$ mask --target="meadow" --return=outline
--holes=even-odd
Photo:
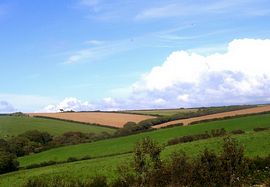
[[[154,110],[156,109],[142,110],[134,110],[120,111],[124,113],[138,114],[145,115],[162,116],[169,116],[174,115],[180,113],[182,113],[195,112],[199,110],[195,108],[189,108],[191,109],[187,108],[188,109],[184,108],[183,109],[179,108],[181,109],[158,109]]]
[[[201,133],[215,129],[223,128],[228,131],[239,129],[246,131],[246,132],[253,131],[253,128],[260,127],[270,127],[270,114],[260,114],[262,115],[257,115],[224,120],[215,121],[188,126],[184,126],[157,130],[152,131],[133,135],[110,139],[95,142],[63,147],[53,149],[43,152],[36,154],[34,154],[19,158],[20,163],[22,167],[51,160],[58,161],[62,161],[66,160],[70,157],[75,157],[80,158],[86,156],[97,157],[106,156],[131,152],[135,143],[141,139],[148,136],[161,143],[165,144],[169,140],[176,137]]]
[[[49,119],[45,119],[32,117],[4,116],[0,116],[0,138],[7,138],[26,132],[24,131],[34,130],[45,131],[53,135],[61,135],[66,132],[73,131],[86,132],[97,133],[106,132],[111,133],[115,132],[115,129],[111,128],[103,127],[99,126],[82,124],[78,123],[64,121]]]
[[[103,175],[107,176],[109,180],[113,180],[116,176],[116,170],[117,166],[125,165],[131,163],[129,162],[132,158],[132,153],[127,154],[119,155],[108,157],[75,162],[45,167],[26,170],[22,170],[6,174],[0,176],[0,186],[6,187],[7,186],[19,186],[23,184],[27,179],[32,178],[36,176],[42,176],[42,178],[47,178],[49,179],[54,176],[60,176],[64,178],[75,178],[73,179],[79,178],[82,180],[90,178],[97,175]],[[237,139],[245,148],[245,155],[249,157],[261,156],[265,156],[270,154],[270,131],[255,132],[249,132],[245,134],[237,135],[233,135],[232,137]],[[184,151],[190,156],[195,157],[206,148],[219,152],[221,149],[222,142],[222,138],[213,138],[211,139],[203,140],[171,146],[166,147],[162,155],[162,159],[167,159],[169,155],[173,152],[178,151]]]

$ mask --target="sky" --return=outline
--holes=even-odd
[[[81,111],[86,110],[114,110],[160,108],[171,108],[241,104],[270,103],[270,2],[266,0],[150,0],[146,1],[138,0],[28,0],[0,0],[0,113],[20,111],[25,112],[54,112],[60,109]]]

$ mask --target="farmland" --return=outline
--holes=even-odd
[[[62,113],[33,113],[29,115],[34,116],[40,116],[61,119],[74,121],[88,123],[95,123],[104,125],[109,126],[117,127],[121,127],[127,122],[131,121],[136,123],[141,121],[147,119],[153,118],[153,116],[140,115],[130,114],[115,113],[105,112],[66,112]]]
[[[124,113],[138,114],[145,115],[162,116],[167,116],[174,115],[180,113],[196,112],[199,109],[194,108],[186,109],[182,108],[184,109],[159,109],[153,110],[155,109],[151,110],[134,110],[120,111]]]
[[[201,133],[214,129],[223,128],[228,131],[239,129],[246,131],[252,131],[256,127],[270,127],[270,114],[261,114],[263,115],[258,115],[217,121],[209,122],[190,126],[176,127],[172,128],[164,129],[143,133],[128,136],[117,138],[109,139],[101,141],[85,144],[63,147],[50,150],[44,152],[23,157],[19,159],[21,166],[26,166],[30,164],[38,163],[51,160],[61,161],[65,160],[69,157],[79,157],[87,156],[96,157],[109,155],[114,154],[119,154],[128,152],[132,151],[132,149],[136,141],[148,136],[156,140],[161,143],[166,143],[170,139],[180,136]],[[65,154],[68,152],[70,154]]]
[[[49,179],[56,175],[66,179],[71,178],[83,180],[101,174],[107,176],[109,181],[113,181],[116,176],[116,167],[127,162],[131,161],[133,148],[136,142],[146,137],[150,137],[165,146],[169,140],[176,137],[196,134],[215,129],[223,128],[228,132],[239,129],[246,132],[243,134],[231,136],[235,138],[245,147],[245,155],[251,157],[262,156],[266,156],[270,154],[270,130],[255,132],[253,129],[257,127],[266,128],[270,128],[270,114],[258,114],[250,116],[206,122],[194,125],[175,127],[155,130],[132,135],[98,141],[94,142],[56,148],[46,151],[29,155],[23,157],[19,157],[20,167],[23,168],[31,165],[49,161],[55,161],[59,162],[68,160],[70,157],[79,159],[88,156],[87,160],[59,164],[31,169],[24,169],[14,172],[0,175],[0,186],[21,186],[26,180],[35,176],[41,176]],[[167,159],[172,152],[180,150],[184,151],[193,158],[207,148],[219,153],[221,149],[222,137],[216,137],[187,143],[183,143],[170,146],[166,146],[161,155],[163,159]],[[53,123],[57,122],[68,123],[66,121],[52,120]],[[25,119],[48,120],[50,119],[30,118]],[[80,125],[76,123],[74,125]]]
[[[225,117],[230,117],[242,115],[255,114],[257,113],[268,112],[270,111],[270,105],[265,105],[267,106],[260,106],[252,108],[237,110],[228,112],[224,112],[215,114],[208,115],[197,117],[190,118],[186,119],[176,120],[165,123],[158,125],[154,126],[154,128],[166,127],[166,126],[178,123],[182,123],[185,125],[187,125],[194,122],[206,120],[217,119],[221,119]]]
[[[131,159],[131,154],[125,154],[123,155],[114,156],[106,158],[99,158],[95,159],[64,164],[39,168],[28,170],[23,170],[0,176],[0,186],[8,186],[6,185],[18,186],[22,184],[26,179],[35,176],[41,176],[45,178],[49,178],[56,175],[62,176],[64,178],[79,178],[82,180],[98,174],[106,175],[110,180],[114,179],[115,175],[115,171],[117,166],[127,162]],[[253,157],[258,155],[261,156],[265,156],[270,153],[270,134],[269,130],[264,132],[254,133],[250,133],[243,135],[238,135],[234,136],[246,149],[245,155]],[[182,150],[186,151],[188,155],[192,155],[195,156],[199,153],[205,148],[208,148],[219,152],[222,138],[213,138],[215,139],[204,140],[183,144],[167,147],[161,156],[166,159],[170,153],[178,150]]]
[[[116,130],[114,129],[105,127],[90,125],[88,125],[77,123],[63,121],[50,119],[45,119],[30,117],[5,116],[0,116],[0,137],[3,138],[8,138],[8,137],[17,135],[29,130],[34,130],[45,131],[53,135],[60,135],[66,132],[73,131],[85,132],[85,133],[89,132],[96,133],[107,132],[112,133]]]

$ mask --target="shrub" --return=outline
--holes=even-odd
[[[80,160],[78,158],[74,157],[69,157],[67,160],[67,162],[74,162]]]
[[[18,170],[19,164],[15,155],[9,152],[4,151],[0,151],[0,174],[6,173],[9,172]]]
[[[172,145],[180,143],[183,143],[190,142],[203,139],[207,139],[211,137],[207,132],[205,133],[192,135],[188,135],[180,137],[175,138],[168,141],[168,145]]]
[[[191,184],[192,178],[193,167],[191,163],[190,163],[188,159],[189,159],[184,152],[175,152],[170,156],[170,160],[167,171],[168,170],[170,174],[170,182],[172,185],[173,186],[187,186]]]
[[[220,157],[221,163],[221,169],[222,167],[220,174],[222,176],[224,184],[226,185],[233,186],[241,184],[244,184],[244,177],[247,175],[248,171],[248,162],[246,158],[244,156],[244,147],[238,144],[236,140],[229,137],[225,138],[224,137],[223,151]]]
[[[258,127],[253,129],[255,132],[268,130],[270,128],[266,128]]]
[[[233,134],[244,134],[245,132],[245,131],[238,129],[239,130],[234,130],[229,133]]]
[[[193,177],[193,181],[189,181],[195,186],[222,186],[223,183],[222,178],[220,173],[221,167],[221,162],[218,156],[214,153],[206,149],[199,157],[196,161],[194,166]]]
[[[212,137],[218,137],[226,135],[226,130],[223,128],[219,129],[212,129],[211,132]]]
[[[48,142],[52,141],[52,135],[51,135],[47,132],[41,132],[37,130],[33,130],[31,131],[27,131],[24,133],[19,135],[19,136],[24,137],[30,140],[31,141],[39,143],[44,145],[50,143]]]

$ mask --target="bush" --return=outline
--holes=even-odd
[[[198,140],[211,138],[211,137],[207,132],[205,133],[192,135],[188,135],[180,137],[175,138],[168,141],[168,145],[173,145],[177,144],[182,143],[190,142]]]
[[[15,155],[11,153],[4,151],[0,151],[0,174],[6,173],[9,172],[18,170],[19,164]]]
[[[212,129],[211,131],[211,135],[212,137],[216,137],[225,136],[227,134],[225,129],[223,128],[219,129]]]
[[[176,152],[172,153],[168,167],[168,169],[167,169],[170,173],[170,181],[173,187],[174,186],[187,186],[191,184],[192,179],[192,175],[193,169],[192,171],[193,166],[192,165],[189,161],[189,159],[184,152]]]
[[[69,157],[67,160],[67,162],[74,162],[80,160],[78,158],[74,157]]]
[[[253,129],[255,132],[268,130],[270,128],[266,128],[258,127]]]
[[[229,133],[233,134],[244,134],[245,132],[245,131],[238,129],[239,130],[234,130]]]
[[[224,184],[229,186],[233,186],[241,184],[244,184],[244,177],[247,175],[248,171],[248,161],[244,156],[244,147],[238,144],[236,140],[229,137],[225,138],[224,137],[223,151],[220,157],[221,163],[221,169],[222,167],[220,174],[222,176]]]
[[[28,139],[33,142],[39,143],[43,145],[48,144],[51,140],[52,142],[52,135],[48,134],[50,133],[45,132],[41,132],[37,130],[33,130],[31,131],[27,131],[24,133],[19,135],[19,136],[24,137]]]

